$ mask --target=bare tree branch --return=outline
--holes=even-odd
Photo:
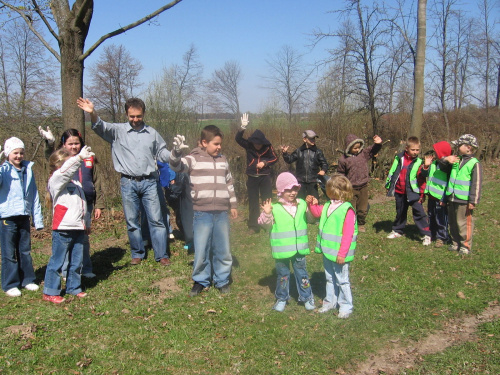
[[[38,14],[45,25],[46,27],[55,39],[59,42],[59,38],[58,36],[50,25],[48,21],[43,13],[40,8],[36,0],[32,0],[32,2],[35,8],[34,9],[37,14]]]
[[[171,8],[183,0],[174,0],[166,5],[160,8],[154,12],[144,17],[133,23],[102,36],[99,40],[95,43],[83,54],[79,58],[80,61],[82,61],[86,58],[101,44],[106,40],[138,26],[146,22],[155,17],[164,11]]]

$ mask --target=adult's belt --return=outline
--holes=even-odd
[[[140,182],[141,181],[152,178],[153,176],[152,174],[145,176],[132,176],[124,174],[121,174],[121,178],[122,177],[132,180]]]

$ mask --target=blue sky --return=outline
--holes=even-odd
[[[200,61],[204,66],[204,77],[209,78],[214,69],[222,68],[226,61],[235,60],[239,62],[242,70],[243,78],[240,87],[240,105],[242,111],[258,112],[263,110],[269,95],[268,90],[262,89],[263,83],[262,77],[268,74],[267,60],[271,59],[284,45],[291,45],[298,51],[305,54],[304,61],[310,63],[324,59],[328,56],[325,48],[332,48],[333,38],[323,42],[311,51],[310,46],[312,29],[319,28],[324,30],[335,29],[339,23],[337,15],[328,12],[345,7],[345,2],[341,0],[184,0],[173,8],[162,13],[153,25],[144,24],[125,33],[108,40],[86,60],[86,67],[90,66],[98,57],[104,44],[123,44],[131,54],[141,62],[144,68],[141,78],[145,89],[148,82],[161,72],[162,67],[182,62],[182,56],[193,43],[197,49]],[[140,3],[135,0],[105,1],[96,1],[93,19],[87,42],[87,47],[93,44],[100,36],[137,20],[164,5],[168,0],[144,0]],[[477,13],[475,2],[464,2],[460,7]],[[395,0],[389,0],[385,3],[395,3]],[[432,5],[429,0],[428,8]]]
[[[146,85],[165,66],[169,66],[174,63],[181,63],[183,55],[193,43],[196,46],[200,60],[204,67],[204,75],[207,79],[214,69],[221,68],[227,60],[237,60],[240,64],[243,76],[240,98],[242,111],[260,111],[268,95],[268,91],[260,88],[263,84],[261,77],[267,74],[266,59],[272,58],[283,45],[291,45],[300,52],[307,53],[303,61],[312,62],[326,56],[323,46],[312,51],[306,46],[311,43],[308,35],[316,26],[325,28],[336,20],[335,16],[326,12],[336,5],[340,5],[341,1],[313,0],[255,0],[251,1],[229,0],[184,0],[173,8],[161,14],[154,25],[145,24],[113,38],[103,44],[123,44],[135,58],[141,61],[144,68],[141,78]],[[93,44],[101,35],[126,25],[159,8],[166,1],[158,0],[142,1],[139,7],[137,1],[121,0],[118,6],[116,1],[95,1],[95,10],[87,42],[87,47]],[[102,50],[102,45],[86,61],[86,67],[90,66],[97,58]]]

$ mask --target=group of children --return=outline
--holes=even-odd
[[[49,159],[50,173],[47,188],[53,208],[52,237],[52,254],[47,266],[43,294],[43,300],[58,303],[65,301],[61,294],[61,274],[64,264],[68,264],[66,274],[66,293],[82,298],[86,296],[81,284],[82,266],[84,254],[85,238],[90,229],[86,195],[82,183],[78,178],[74,178],[75,174],[87,160],[91,160],[94,155],[88,146],[79,145],[78,152],[73,152],[63,147],[52,153]],[[31,255],[30,220],[37,230],[43,229],[43,222],[40,199],[32,169],[33,163],[24,160],[25,145],[19,138],[11,137],[5,141],[3,154],[6,159],[0,169],[0,214],[3,222],[0,228],[0,239],[2,258],[2,288],[9,297],[21,296],[21,287],[34,292],[40,288],[35,282],[35,275]]]
[[[316,134],[310,130],[304,132],[304,147],[289,155],[287,146],[282,147],[286,163],[298,162],[301,180],[289,172],[280,173],[275,182],[279,201],[271,203],[268,167],[278,159],[270,143],[260,131],[246,140],[242,137],[249,118],[245,115],[236,141],[247,150],[249,176],[256,180],[248,184],[249,188],[264,191],[260,216],[256,217],[257,225],[269,231],[272,256],[275,260],[277,276],[275,311],[283,312],[289,298],[290,262],[293,266],[299,298],[308,311],[316,308],[307,270],[305,256],[310,253],[306,223],[320,220],[315,252],[322,253],[326,280],[326,293],[320,313],[339,308],[338,318],[349,318],[353,307],[349,276],[349,264],[354,259],[358,232],[363,232],[368,206],[369,161],[382,147],[382,139],[376,135],[372,146],[364,148],[364,141],[353,135],[347,135],[344,155],[340,158],[337,173],[328,178],[324,189],[329,201],[319,206],[316,182],[309,174],[324,176],[328,167],[321,151],[315,147]],[[478,148],[476,138],[468,134],[451,143],[457,147],[458,155],[452,155],[451,147],[446,141],[434,144],[435,156],[426,154],[424,162],[419,158],[420,146],[418,138],[410,137],[403,152],[397,155],[387,177],[388,194],[396,197],[396,218],[388,238],[401,237],[405,226],[408,206],[412,206],[415,223],[424,237],[423,244],[428,246],[434,239],[438,247],[450,242],[450,249],[467,255],[470,251],[472,240],[472,211],[479,201],[482,175],[480,162],[473,155]],[[229,245],[229,215],[237,217],[237,203],[228,161],[221,153],[223,134],[217,126],[209,125],[202,129],[199,146],[182,158],[182,150],[188,147],[181,135],[175,136],[169,164],[171,169],[189,176],[193,212],[193,226],[195,254],[192,277],[194,282],[190,295],[194,297],[213,284],[222,293],[229,292],[232,258]],[[61,270],[66,259],[68,263],[66,293],[85,298],[81,283],[85,236],[89,234],[90,221],[84,184],[73,176],[95,155],[82,143],[71,152],[63,146],[49,157],[50,173],[48,188],[53,207],[53,235],[52,254],[46,270],[43,300],[61,304]],[[30,251],[30,216],[37,230],[43,228],[40,202],[32,170],[33,163],[24,161],[24,143],[14,136],[5,142],[4,153],[6,160],[0,169],[0,213],[2,220],[0,235],[2,255],[2,287],[6,294],[13,297],[21,295],[20,287],[37,291]],[[257,232],[252,212],[248,227]],[[428,217],[421,205],[428,195]],[[448,238],[447,225],[449,220],[451,243]]]

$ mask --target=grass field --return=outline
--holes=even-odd
[[[355,311],[348,320],[338,319],[334,313],[307,312],[297,301],[297,291],[292,287],[292,298],[283,314],[272,311],[276,278],[266,234],[247,236],[243,206],[238,220],[232,223],[231,236],[234,264],[230,294],[221,295],[214,287],[196,298],[189,298],[192,255],[187,255],[179,241],[172,244],[173,265],[166,269],[150,258],[139,266],[131,266],[124,223],[117,217],[115,230],[96,230],[92,237],[92,257],[97,278],[86,284],[88,297],[80,300],[70,297],[60,306],[42,301],[41,292],[23,292],[22,298],[10,298],[0,294],[0,373],[31,374],[188,374],[356,374],[358,366],[375,354],[397,345],[409,347],[444,328],[454,320],[481,313],[499,298],[500,258],[499,244],[500,176],[495,170],[489,181],[484,184],[484,196],[475,214],[476,220],[473,253],[466,257],[445,250],[422,246],[415,226],[410,222],[405,238],[386,240],[394,214],[394,200],[381,198],[371,205],[366,233],[360,234],[358,252],[350,270]],[[500,321],[498,317],[480,325],[474,338],[418,359],[417,364],[397,371],[402,374],[500,374]],[[324,295],[325,280],[320,256],[312,253],[308,258],[308,270],[318,307]],[[33,256],[38,278],[42,280],[50,253],[50,240],[34,240]],[[313,248],[317,226],[310,225],[310,241]],[[373,191],[381,191],[380,181],[373,181]]]

